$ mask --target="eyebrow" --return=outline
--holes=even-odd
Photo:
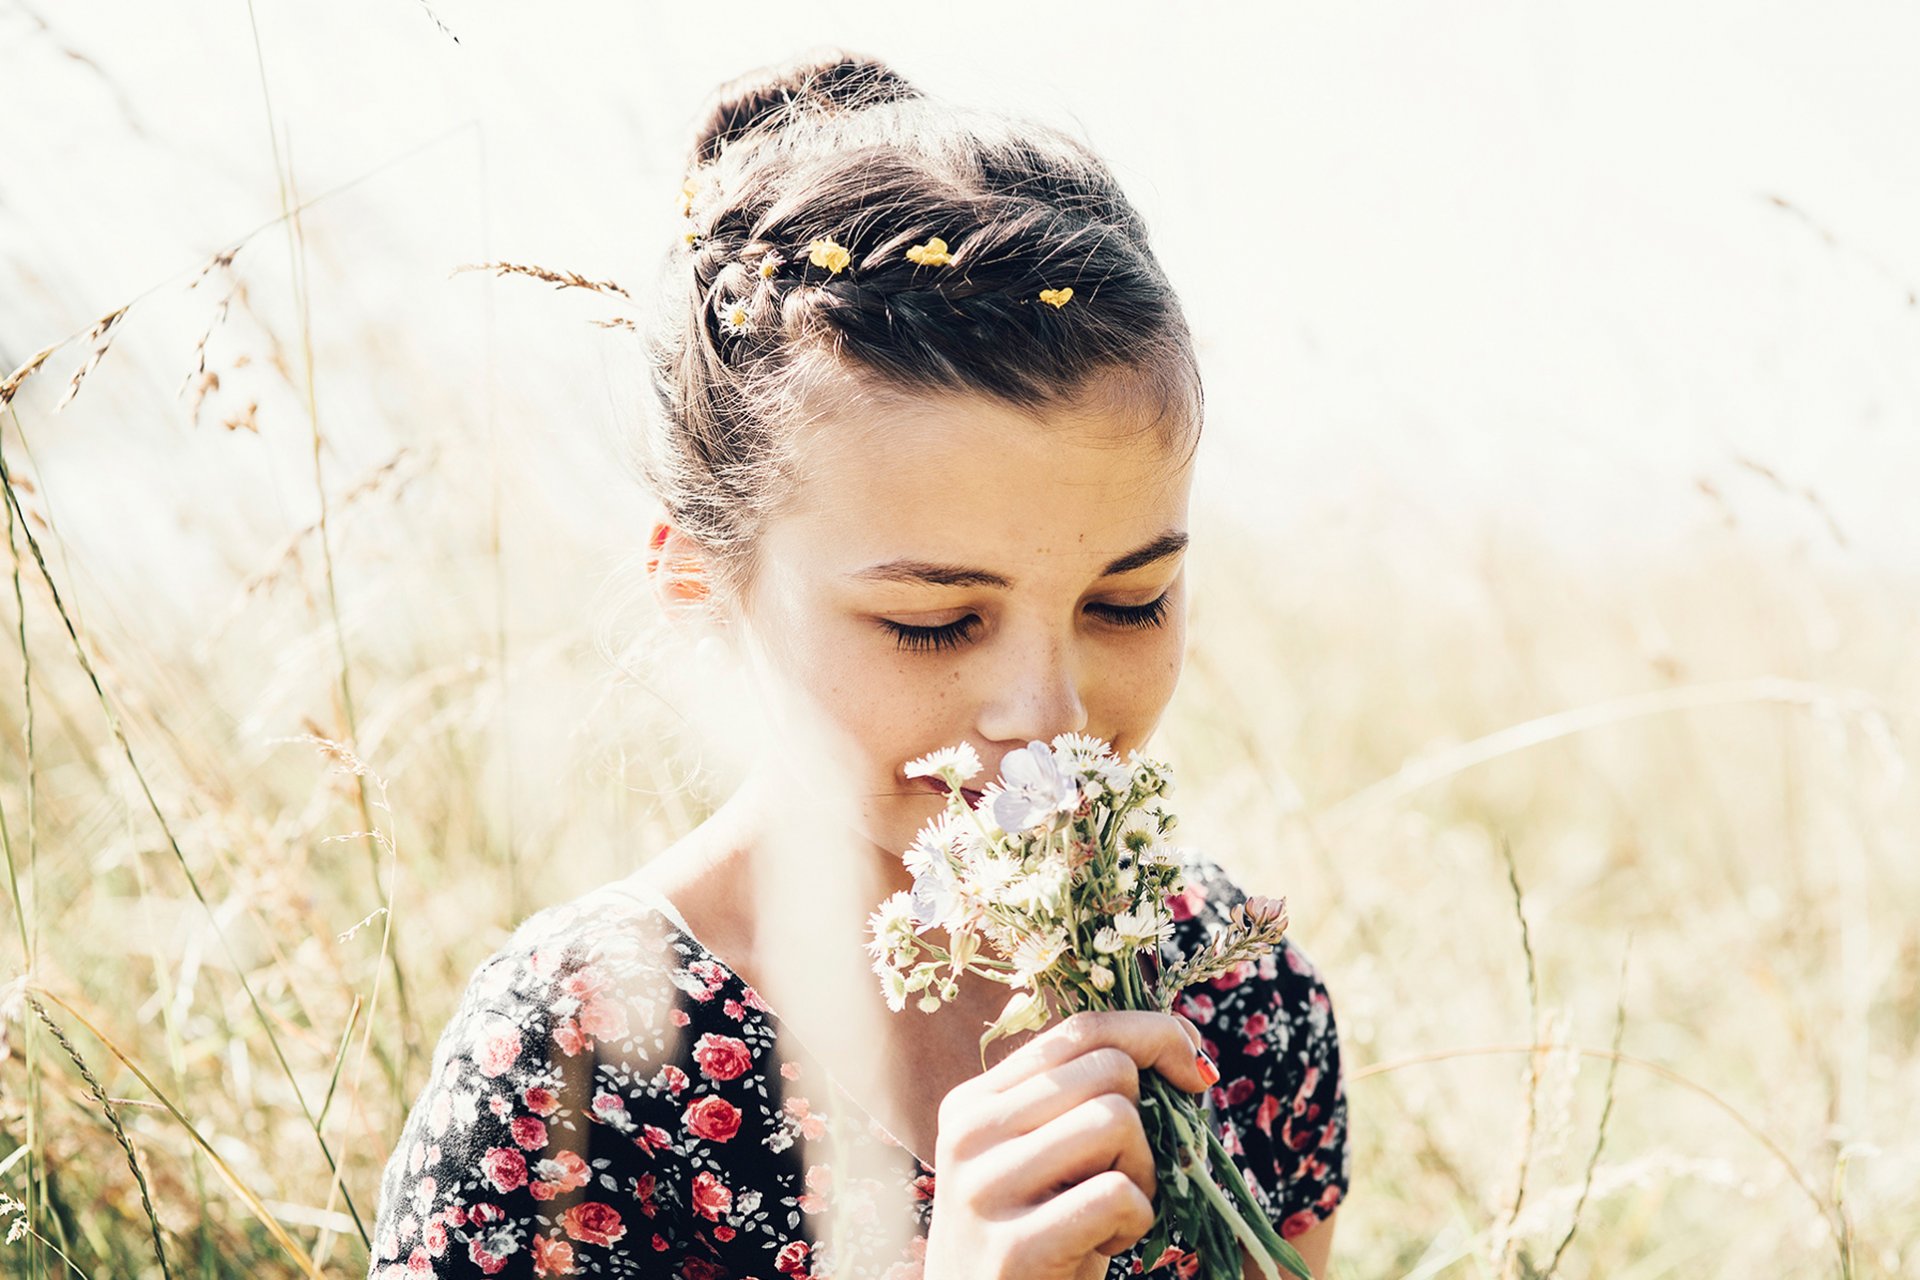
[[[911,559],[898,559],[873,565],[848,575],[854,580],[917,583],[951,586],[975,586],[1009,588],[1014,584],[1004,576],[982,569],[933,563]],[[1105,566],[1100,576],[1113,576],[1141,568],[1178,553],[1187,547],[1190,537],[1183,531],[1168,530],[1140,547],[1118,557]]]

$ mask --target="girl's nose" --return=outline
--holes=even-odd
[[[1070,638],[1046,634],[1007,644],[1004,650],[1005,659],[988,677],[993,682],[984,699],[978,729],[986,740],[1022,744],[1031,740],[1049,741],[1062,732],[1085,732],[1089,717],[1081,694],[1082,682],[1077,653]]]

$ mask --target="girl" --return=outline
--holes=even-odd
[[[1178,1013],[1086,1012],[978,1050],[1008,991],[969,974],[952,1011],[888,1013],[864,952],[866,913],[910,880],[899,854],[943,804],[941,785],[903,772],[907,760],[964,741],[994,775],[1009,750],[1071,734],[1106,738],[1123,758],[1153,734],[1182,668],[1189,491],[1203,399],[1189,331],[1138,217],[1101,161],[1061,131],[936,103],[878,61],[832,53],[724,86],[699,134],[682,197],[687,232],[670,254],[648,346],[658,410],[639,459],[664,511],[652,530],[649,572],[660,607],[767,709],[765,747],[725,805],[632,876],[533,915],[475,972],[392,1154],[381,1186],[372,1275],[991,1278],[1042,1280],[1194,1271],[1184,1247],[1142,1258],[1156,1184],[1137,1105],[1142,1068],[1207,1096],[1224,1142],[1280,1230],[1322,1274],[1348,1173],[1336,1030],[1324,985],[1293,945],[1183,997]],[[1246,895],[1211,861],[1191,852],[1163,956],[1196,949]]]

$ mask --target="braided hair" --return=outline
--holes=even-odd
[[[796,429],[820,386],[867,399],[934,394],[986,395],[1035,416],[1083,403],[1090,394],[1115,397],[1168,447],[1197,445],[1203,398],[1191,338],[1176,296],[1149,246],[1146,226],[1108,168],[1086,145],[1054,127],[936,101],[877,60],[831,50],[744,75],[718,89],[698,130],[682,200],[687,230],[662,263],[656,312],[647,329],[649,375],[658,407],[636,454],[642,476],[677,524],[714,556],[716,588],[739,590],[751,576],[753,543],[792,482]]]

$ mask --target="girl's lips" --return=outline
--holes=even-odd
[[[929,777],[920,779],[929,791],[944,797],[948,794],[948,788],[943,779]],[[977,807],[982,797],[982,791],[962,786],[960,794],[969,807]]]

